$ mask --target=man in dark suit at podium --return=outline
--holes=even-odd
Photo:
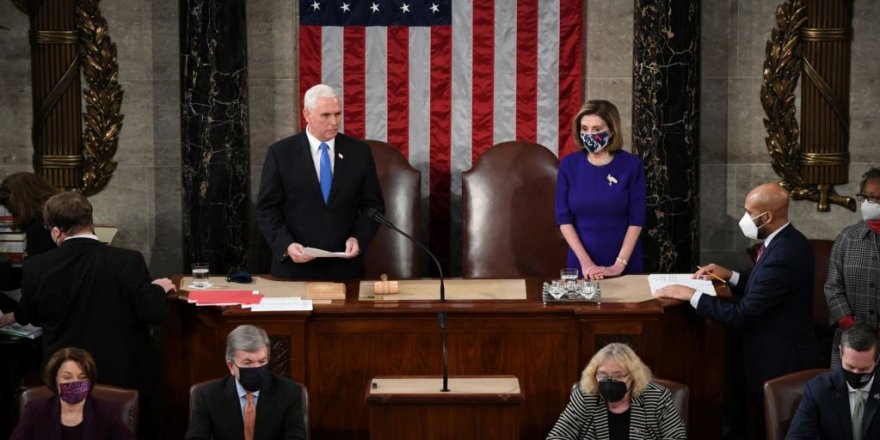
[[[843,333],[840,346],[842,366],[809,381],[804,388],[804,393],[786,436],[787,439],[802,439],[857,440],[880,439],[880,382],[876,378],[876,373],[880,344],[877,329],[869,325],[858,323]]]
[[[699,314],[716,320],[739,331],[742,338],[745,378],[747,387],[759,406],[763,407],[763,385],[766,381],[785,374],[818,366],[818,345],[812,326],[813,280],[814,262],[812,248],[805,236],[788,222],[789,193],[777,184],[767,183],[754,188],[748,195],[745,202],[745,213],[739,224],[744,235],[751,239],[764,239],[753,270],[740,274],[717,264],[709,264],[696,272],[695,276],[710,274],[728,282],[735,296],[733,301],[726,301],[680,285],[669,286],[655,291],[656,296],[689,301]]]
[[[91,203],[79,192],[63,192],[46,200],[43,217],[53,240],[59,248],[26,259],[23,267],[21,300],[15,319],[22,324],[30,323],[42,327],[43,359],[64,347],[83,348],[92,354],[98,367],[98,383],[139,390],[141,399],[143,438],[151,438],[149,430],[156,425],[152,419],[161,366],[156,361],[159,352],[150,339],[151,325],[161,324],[166,314],[166,294],[175,290],[174,284],[167,277],[152,281],[143,255],[136,251],[105,245],[95,237]]]
[[[227,336],[226,363],[231,375],[206,384],[194,393],[191,419],[185,438],[189,440],[265,440],[276,439],[293,440],[306,438],[306,429],[302,411],[302,387],[296,383],[269,371],[269,340],[265,331],[252,325],[240,325]]]
[[[296,279],[325,279],[334,280],[360,278],[364,275],[363,251],[375,235],[378,225],[367,216],[368,210],[384,213],[384,204],[373,158],[369,147],[363,142],[338,132],[342,111],[340,99],[331,87],[320,84],[308,90],[304,95],[303,114],[308,124],[303,132],[281,140],[270,146],[263,167],[257,206],[257,221],[272,250],[271,274],[276,277]],[[342,258],[317,258],[303,251],[307,246],[333,252],[345,252]]]

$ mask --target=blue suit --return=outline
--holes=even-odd
[[[751,272],[741,274],[738,284],[734,287],[735,301],[726,301],[707,295],[701,297],[697,306],[697,313],[738,329],[742,335],[746,382],[750,391],[763,400],[763,382],[793,372],[814,367],[818,364],[818,345],[812,325],[814,259],[812,249],[807,239],[791,224],[778,231]]]
[[[841,367],[830,372],[823,374],[807,382],[801,402],[789,428],[786,439],[797,439],[848,440],[852,439],[852,427],[848,391]],[[880,439],[880,419],[877,415],[880,404],[880,381],[876,376],[866,402],[862,425],[864,432],[863,439]]]

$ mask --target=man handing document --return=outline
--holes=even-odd
[[[689,301],[698,313],[739,330],[742,335],[746,382],[749,390],[758,399],[759,405],[763,400],[762,388],[765,381],[792,372],[816,366],[819,350],[812,327],[813,279],[814,262],[812,249],[807,239],[788,220],[789,194],[776,183],[767,183],[754,188],[747,196],[744,207],[746,212],[740,222],[740,228],[748,238],[765,240],[753,269],[741,274],[716,264],[705,265],[693,275],[697,277],[707,274],[726,280],[734,292],[734,301],[727,301],[698,292],[689,287],[674,285],[657,290],[655,296]],[[744,368],[732,364],[729,368]]]

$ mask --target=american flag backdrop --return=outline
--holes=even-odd
[[[461,172],[468,170],[481,154],[494,144],[515,139],[540,143],[555,153],[564,154],[574,149],[570,133],[570,118],[577,112],[583,97],[582,1],[572,0],[301,0],[299,4],[299,60],[300,98],[310,86],[324,82],[343,94],[343,132],[354,137],[381,140],[397,147],[422,174],[423,225],[427,227],[430,246],[449,270],[450,252],[455,267],[460,246],[460,220]]]

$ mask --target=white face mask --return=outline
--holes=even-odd
[[[880,203],[872,203],[867,200],[864,200],[861,206],[862,216],[865,221],[876,220],[880,220]]]
[[[759,229],[767,224],[766,222],[759,227],[755,225],[754,220],[768,213],[766,211],[754,217],[751,217],[748,212],[744,213],[743,217],[739,222],[739,226],[743,233],[747,238],[754,239],[758,239],[758,233]]]

